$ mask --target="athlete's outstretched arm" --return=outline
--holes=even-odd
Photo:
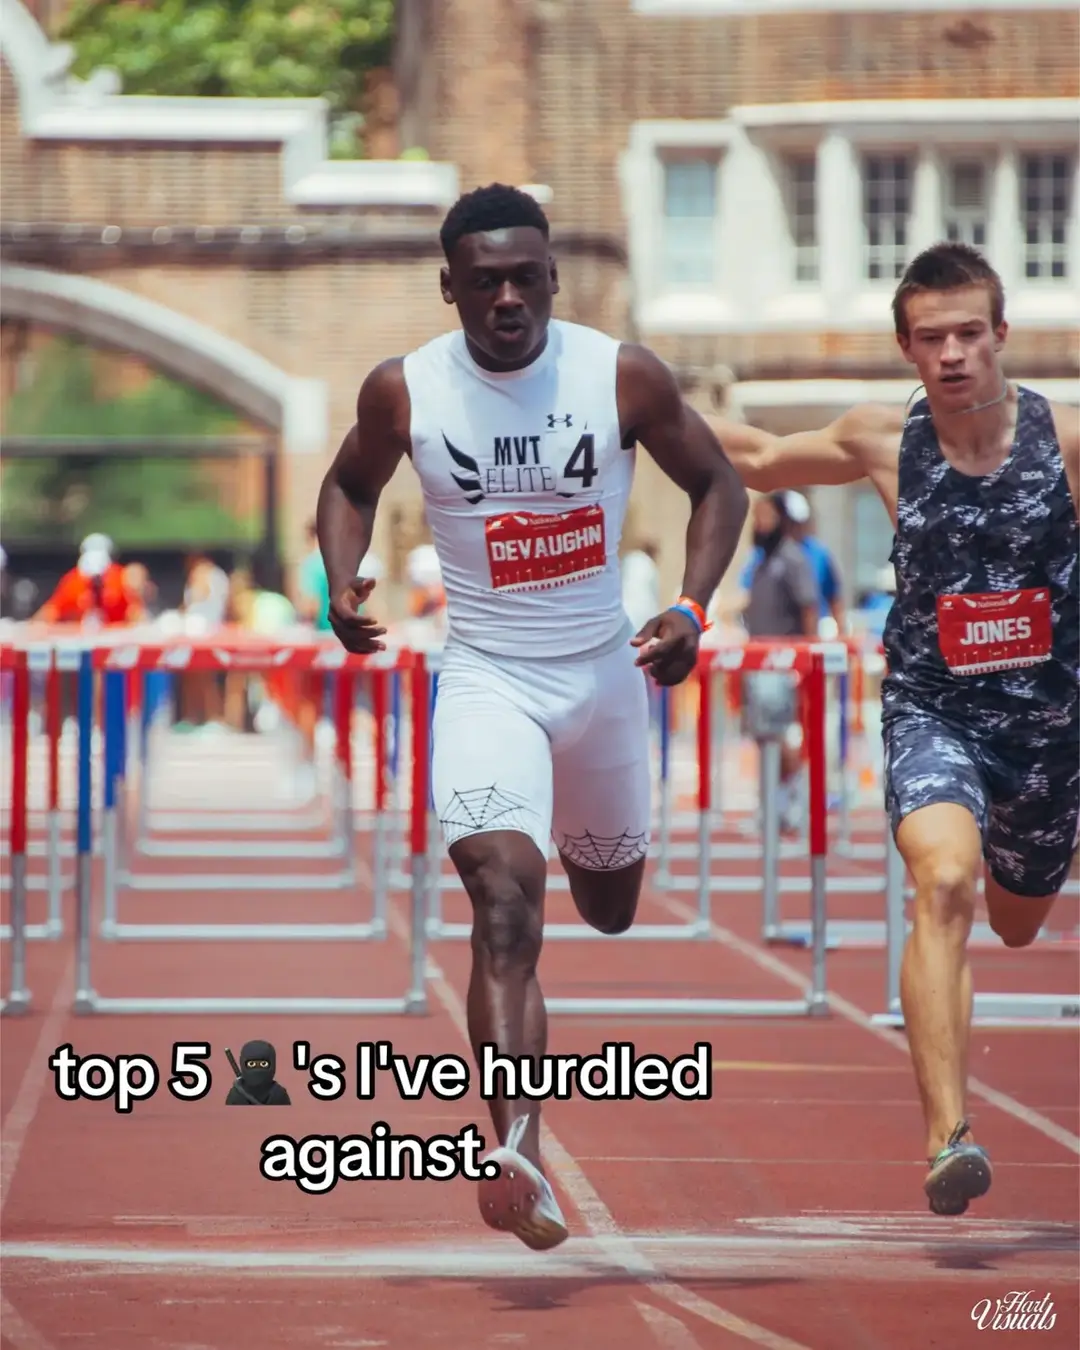
[[[742,482],[705,421],[685,403],[671,370],[647,348],[624,344],[619,356],[618,391],[621,426],[626,442],[632,437],[642,444],[666,475],[687,493],[692,507],[686,535],[686,555],[682,593],[706,610],[737,549],[748,508],[748,497]],[[679,611],[669,611],[646,624],[634,641],[644,648],[638,664],[650,666],[659,683],[674,684],[687,677],[697,657],[697,627]]]
[[[1080,412],[1075,406],[1053,403],[1051,407],[1060,451],[1076,513],[1080,516]]]
[[[744,483],[755,491],[768,492],[780,489],[844,484],[856,481],[867,474],[856,446],[863,423],[862,409],[853,409],[824,428],[779,436],[748,425],[710,416],[708,422]]]
[[[318,541],[327,575],[330,596],[329,621],[340,641],[351,652],[366,653],[385,648],[378,640],[386,631],[357,611],[373,590],[375,580],[358,578],[358,567],[370,547],[375,514],[380,496],[409,447],[409,401],[400,358],[381,363],[367,376],[358,395],[355,425],[348,431],[322,483],[317,503],[316,522]]]

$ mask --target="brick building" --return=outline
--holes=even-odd
[[[905,402],[914,385],[890,334],[888,298],[911,250],[948,235],[984,245],[1008,286],[1010,374],[1057,396],[1080,402],[1076,338],[1080,237],[1077,225],[1078,17],[1073,2],[781,0],[400,0],[395,70],[396,135],[379,128],[378,154],[423,146],[431,162],[326,161],[324,112],[306,101],[127,99],[102,79],[78,86],[18,0],[1,0],[3,311],[135,348],[173,372],[209,386],[280,436],[291,553],[327,458],[348,424],[358,379],[377,360],[423,341],[455,322],[437,295],[437,222],[457,191],[494,179],[532,185],[552,216],[564,284],[557,312],[651,344],[675,367],[693,400],[707,401],[712,373],[724,369],[728,400],[754,420],[780,429],[819,424],[863,396]],[[888,549],[888,530],[875,500],[856,488],[816,493],[820,529],[837,549],[853,586],[867,582]],[[628,530],[662,538],[665,584],[677,584],[684,505],[643,455]],[[394,561],[422,527],[408,467],[392,482],[376,545]]]
[[[888,301],[896,278],[912,251],[947,236],[984,246],[1005,280],[1010,324],[1008,372],[1060,397],[1077,402],[1080,247],[1076,196],[1080,80],[1077,6],[1051,2],[815,0],[445,0],[437,4],[408,5],[428,23],[425,94],[405,115],[405,135],[457,167],[463,188],[495,176],[544,185],[563,250],[572,252],[564,310],[648,342],[682,374],[694,398],[706,399],[704,377],[719,364],[733,372],[733,400],[750,419],[780,430],[819,425],[860,397],[906,402],[914,384],[892,336]],[[889,531],[875,497],[849,488],[817,493],[818,517],[854,584],[868,582],[887,551]],[[672,494],[643,467],[641,497],[672,522],[679,511]]]

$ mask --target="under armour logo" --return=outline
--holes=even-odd
[[[567,415],[560,417],[553,414],[547,414],[548,430],[554,430],[556,425],[560,424],[568,428],[572,426],[572,419],[571,415]]]

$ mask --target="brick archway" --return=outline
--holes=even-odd
[[[40,268],[0,265],[0,310],[5,316],[28,321],[124,351],[138,352],[161,370],[206,390],[254,421],[279,434],[285,453],[321,453],[328,439],[328,389],[325,381],[294,376],[234,339],[168,307],[95,278]]]
[[[156,366],[221,398],[278,437],[284,554],[291,563],[298,558],[323,469],[352,420],[359,380],[378,360],[420,344],[454,322],[437,289],[438,222],[460,189],[453,164],[407,160],[329,160],[326,105],[313,99],[155,98],[124,95],[110,71],[99,71],[83,82],[70,74],[71,50],[48,39],[21,0],[0,0],[0,149],[5,167],[0,192],[0,303],[4,315],[79,334],[91,341],[139,352]],[[396,518],[412,529],[421,516],[415,485],[404,468],[387,490],[387,510],[376,524],[376,548],[387,556]]]

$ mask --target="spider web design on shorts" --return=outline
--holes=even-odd
[[[530,819],[535,823],[535,811],[523,798],[505,791],[494,784],[487,787],[455,791],[439,819],[448,843],[469,834],[496,828],[530,833]]]
[[[564,835],[560,851],[566,858],[584,868],[597,871],[616,870],[632,865],[647,852],[647,833],[643,832],[634,834],[625,830],[617,836],[600,836],[587,831],[581,836]]]

